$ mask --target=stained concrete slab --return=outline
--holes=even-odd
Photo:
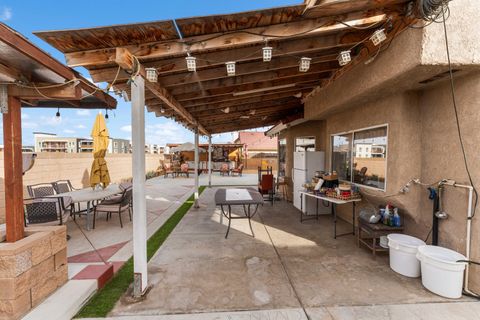
[[[387,256],[373,257],[369,251],[357,247],[354,235],[333,239],[332,218],[328,215],[316,220],[300,223],[298,211],[289,203],[277,202],[273,207],[266,203],[252,221],[255,237],[251,235],[247,220],[233,220],[229,238],[225,239],[226,219],[221,220],[220,211],[213,205],[213,196],[216,188],[205,190],[201,197],[199,209],[191,209],[149,263],[149,282],[154,286],[144,301],[133,304],[122,298],[109,316],[167,315],[174,314],[186,315],[227,312],[299,308],[305,307],[311,314],[311,319],[343,319],[353,313],[353,319],[364,314],[367,320],[371,307],[379,315],[396,310],[394,305],[414,306],[449,305],[454,303],[433,294],[423,288],[420,280],[403,277],[390,270]],[[340,221],[338,225],[339,232],[351,231],[351,225]],[[206,319],[224,319],[214,317]]]

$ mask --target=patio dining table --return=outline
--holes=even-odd
[[[90,187],[78,190],[57,194],[51,197],[62,197],[65,204],[86,203],[87,207],[85,211],[81,211],[77,214],[86,214],[86,229],[90,231],[92,223],[91,218],[92,212],[92,203],[95,201],[102,200],[122,192],[118,184],[110,184],[107,188],[103,189],[94,189]]]
[[[249,225],[253,236],[255,236],[251,224],[251,219],[257,212],[259,205],[263,205],[264,201],[263,196],[256,190],[252,188],[240,189],[229,189],[221,188],[216,191],[215,196],[215,202],[217,206],[220,206],[222,215],[228,219],[228,226],[225,238],[228,237],[232,219],[248,219]],[[232,206],[243,206],[244,216],[232,216]],[[226,206],[227,211],[224,210]]]

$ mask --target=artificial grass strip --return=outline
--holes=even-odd
[[[126,291],[133,281],[133,275],[134,271],[133,264],[133,257],[126,262],[112,279],[101,290],[96,293],[78,313],[74,318],[85,318],[106,317],[108,313],[112,310],[116,303]],[[149,261],[192,206],[194,202],[194,194],[175,211],[175,213],[147,240],[147,260]],[[206,187],[202,185],[199,189],[199,195],[203,192]]]

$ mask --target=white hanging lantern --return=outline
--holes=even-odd
[[[158,80],[158,74],[156,68],[145,68],[146,74],[146,78],[149,82],[156,83]]]
[[[340,66],[344,66],[351,62],[351,51],[349,50],[345,51],[341,51],[338,57],[338,59],[337,57]]]
[[[187,66],[187,70],[193,72],[197,71],[196,70],[196,58],[191,56],[188,56],[184,59],[186,59]]]
[[[312,59],[307,57],[303,57],[300,59],[299,70],[301,72],[307,72],[310,68],[311,61]]]
[[[231,62],[226,62],[227,75],[230,76],[235,76],[236,70],[235,65],[236,65],[235,61],[229,61]]]
[[[376,30],[373,34],[370,39],[375,46],[377,46],[379,45],[386,40],[386,38],[385,29],[381,28],[383,29]]]
[[[263,60],[264,62],[268,62],[271,61],[272,57],[273,48],[271,47],[265,47],[261,50],[263,50]]]

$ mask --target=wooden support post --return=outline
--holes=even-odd
[[[211,184],[212,164],[212,139],[210,134],[208,137],[208,182],[209,188],[211,188]]]
[[[194,161],[194,165],[195,175],[194,173],[195,181],[194,202],[194,206],[195,208],[199,208],[198,197],[199,199],[199,175],[198,171],[199,167],[199,131],[198,127],[195,127],[195,142]]]
[[[19,99],[8,96],[8,113],[3,114],[4,159],[5,194],[6,232],[6,238],[7,242],[14,242],[24,238],[24,220],[23,197],[23,176],[22,141],[21,118],[21,103]]]
[[[137,76],[131,84],[132,134],[132,159],[133,187],[133,246],[134,268],[134,297],[141,297],[146,291],[148,283],[147,264],[147,222],[146,218],[145,171],[145,81],[141,76]]]

